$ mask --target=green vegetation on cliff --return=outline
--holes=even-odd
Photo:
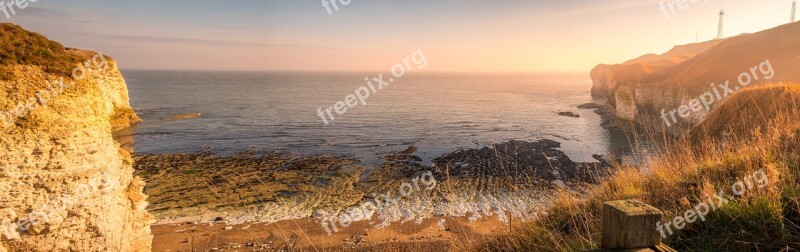
[[[6,67],[10,65],[31,65],[40,66],[45,72],[58,75],[70,76],[73,68],[79,63],[89,58],[66,48],[57,42],[52,41],[37,33],[27,31],[16,25],[8,23],[2,23],[0,26],[0,80],[8,80],[12,79],[12,72]]]

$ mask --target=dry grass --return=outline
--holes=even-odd
[[[12,72],[6,67],[10,65],[34,65],[42,67],[45,72],[62,76],[69,77],[73,68],[79,63],[89,58],[86,56],[67,49],[60,44],[50,40],[40,34],[27,31],[16,25],[8,23],[0,23],[0,80],[9,80],[13,79]]]
[[[650,167],[633,167],[616,165],[615,174],[598,186],[586,198],[576,199],[563,192],[551,209],[548,217],[516,227],[514,233],[500,235],[473,249],[479,251],[583,251],[598,248],[602,203],[611,200],[638,199],[665,211],[665,220],[679,215],[715,192],[722,190],[731,196],[731,185],[762,168],[769,178],[769,186],[751,191],[709,214],[705,222],[695,222],[666,239],[666,243],[680,250],[701,251],[775,251],[791,247],[800,248],[800,205],[798,198],[800,194],[800,133],[800,90],[794,85],[777,85],[742,91],[732,97],[716,113],[727,113],[708,117],[728,125],[714,125],[714,134],[699,139],[689,137],[674,140],[662,137],[663,133],[652,131],[649,137],[663,140],[663,149],[646,160]],[[752,120],[740,123],[721,119],[726,117]]]

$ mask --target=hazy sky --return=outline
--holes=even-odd
[[[403,0],[353,0],[331,16],[320,0],[135,0],[39,0],[8,20],[0,15],[0,21],[18,23],[27,29],[41,33],[67,46],[100,51],[117,59],[123,69],[141,69],[351,71],[368,70],[384,71],[418,48],[430,59],[426,71],[587,71],[599,63],[618,63],[645,53],[662,53],[676,45],[711,39],[716,36],[718,13],[721,8],[726,9],[726,35],[754,32],[787,23],[792,0],[700,0],[668,17],[662,11],[658,0]]]

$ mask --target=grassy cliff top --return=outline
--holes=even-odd
[[[778,251],[783,249],[800,247],[800,105],[800,88],[795,83],[760,87],[746,90],[733,96],[696,128],[694,134],[675,141],[664,140],[666,147],[647,158],[647,166],[638,167],[614,164],[612,175],[580,199],[565,193],[558,194],[548,216],[532,222],[516,224],[513,233],[502,233],[478,246],[476,251],[584,251],[596,249],[601,238],[601,225],[603,202],[627,199],[636,199],[660,209],[665,213],[663,221],[671,221],[678,216],[685,216],[686,211],[708,201],[710,196],[721,192],[731,197],[729,202],[715,201],[719,208],[709,212],[705,219],[686,224],[682,229],[672,229],[673,233],[665,239],[665,243],[680,251]],[[737,183],[750,183],[755,174],[762,174],[763,183],[756,186],[742,186],[746,192],[738,196],[734,194]]]
[[[58,43],[51,40],[37,33],[31,32],[11,23],[0,23],[0,80],[9,80],[13,78],[12,73],[7,67],[13,65],[33,65],[40,66],[47,73],[66,76],[70,76],[72,69],[79,63],[89,58],[83,54],[77,53],[77,50],[71,50]]]
[[[707,137],[721,139],[731,134],[749,138],[754,125],[759,125],[772,120],[780,120],[784,123],[795,121],[797,115],[792,113],[800,104],[800,84],[780,84],[778,85],[767,85],[743,90],[734,94],[716,109],[702,122],[691,130],[686,136],[695,140],[702,140]]]

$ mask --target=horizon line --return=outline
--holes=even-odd
[[[271,72],[308,73],[356,73],[389,72],[386,70],[231,70],[209,69],[185,69],[141,68],[119,68],[120,71],[163,71],[186,72],[245,72],[256,73],[260,72],[264,73]],[[483,71],[439,70],[428,70],[424,71],[417,71],[412,73],[464,73],[487,74],[507,74],[522,73],[555,74],[569,74],[588,73],[592,70],[560,71]]]

